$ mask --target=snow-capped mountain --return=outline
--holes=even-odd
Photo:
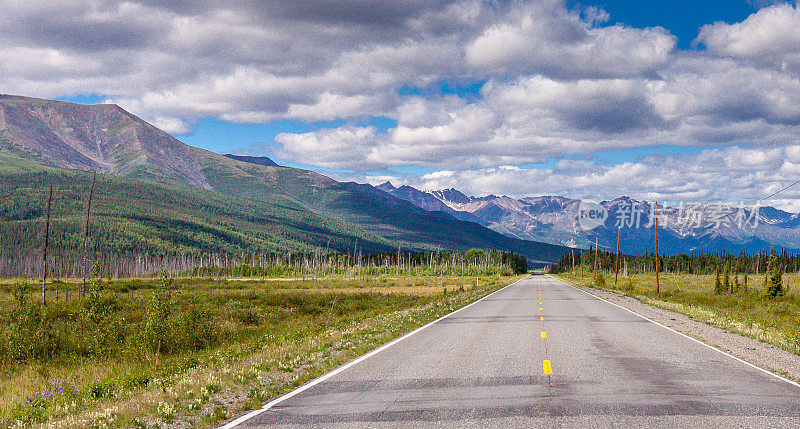
[[[600,247],[611,250],[616,248],[617,230],[620,226],[621,249],[624,253],[635,254],[654,251],[653,203],[625,197],[594,203],[558,196],[545,196],[516,199],[505,196],[470,197],[454,189],[430,191],[421,191],[409,186],[396,188],[387,182],[380,189],[428,210],[442,211],[462,219],[477,221],[501,233],[512,237],[583,248],[587,248],[597,240]],[[668,254],[699,252],[755,252],[772,248],[800,249],[800,215],[769,207],[751,208],[716,203],[706,204],[689,204],[672,207],[658,206],[660,252]],[[605,213],[605,217],[593,228],[589,229],[581,223],[582,209],[594,207]]]

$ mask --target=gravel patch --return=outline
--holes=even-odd
[[[650,319],[697,339],[759,367],[793,380],[800,381],[800,356],[794,354],[779,348],[773,345],[715,327],[699,321],[694,320],[683,314],[659,308],[642,302],[636,298],[614,292],[576,285],[568,283],[572,286],[586,291],[606,300],[626,308]]]

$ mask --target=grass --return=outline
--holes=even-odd
[[[748,275],[748,289],[733,293],[715,294],[715,276],[666,273],[660,273],[660,293],[655,293],[655,273],[638,274],[627,277],[620,276],[615,286],[613,273],[604,275],[604,281],[594,282],[588,268],[582,276],[578,268],[575,272],[560,274],[563,279],[576,284],[612,291],[630,296],[650,305],[684,314],[693,319],[776,346],[792,353],[800,355],[800,275],[796,273],[783,275],[783,281],[788,290],[785,296],[770,298],[764,296],[764,275]],[[740,274],[739,281],[743,280]]]
[[[24,425],[149,427],[168,424],[206,427],[253,408],[377,346],[479,298],[519,278],[510,276],[481,277],[476,288],[476,277],[377,277],[350,280],[344,278],[310,281],[279,279],[133,279],[106,281],[92,297],[62,301],[42,308],[34,291],[27,292],[21,304],[16,281],[0,281],[0,355],[0,426]],[[69,286],[75,290],[78,284],[70,281]]]

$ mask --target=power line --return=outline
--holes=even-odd
[[[788,126],[779,134],[756,151],[756,153],[761,153],[776,142],[785,135],[792,129],[798,125],[800,125],[800,118]],[[785,162],[790,160],[800,153],[800,151],[797,151],[786,158],[782,160],[772,168],[766,172],[762,174],[760,178],[756,178],[755,180],[763,180],[768,175],[784,165]],[[759,203],[773,197],[778,194],[800,183],[800,180],[795,182],[768,196],[757,200]]]
[[[786,128],[774,138],[766,144],[760,148],[757,152],[761,152],[776,142],[793,128],[800,124],[800,118]]]
[[[774,193],[770,195],[759,200],[757,201],[760,202],[769,199],[782,192],[800,183],[800,180],[798,180]]]

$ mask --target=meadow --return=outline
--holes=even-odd
[[[93,279],[86,297],[79,298],[80,280],[70,279],[49,284],[48,303],[43,307],[37,283],[20,279],[0,279],[0,426],[115,427],[210,426],[244,412],[375,347],[473,301],[519,278],[508,269],[471,273],[423,271],[413,273],[362,273],[334,274],[318,278],[276,277],[177,277],[118,279]],[[60,298],[56,303],[53,290],[57,284]]]

